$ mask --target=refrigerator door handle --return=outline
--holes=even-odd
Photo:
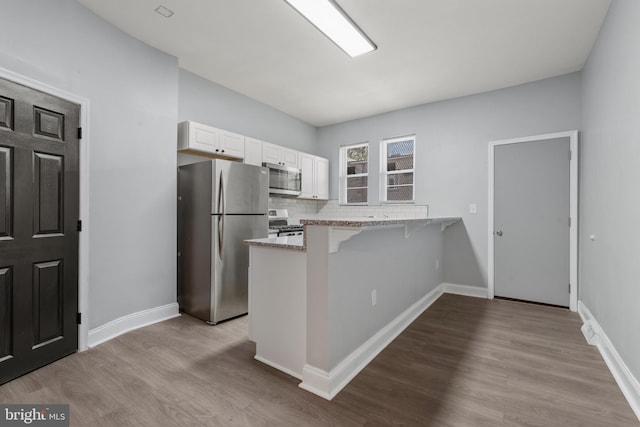
[[[222,260],[223,244],[224,228],[225,206],[224,184],[223,179],[223,172],[221,171],[220,173],[219,190],[218,194],[219,198],[218,203],[220,214],[218,220],[218,242],[219,256]]]

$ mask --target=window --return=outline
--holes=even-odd
[[[415,192],[414,181],[414,173],[415,135],[409,136],[386,139],[382,140],[382,162],[383,162],[381,174],[383,185],[381,185],[382,192],[381,199],[384,202],[392,203],[413,202]]]
[[[366,204],[368,201],[368,143],[362,143],[353,145],[340,147],[340,204]]]

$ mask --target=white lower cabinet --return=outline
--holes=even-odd
[[[328,188],[328,160],[324,158],[305,153],[299,153],[298,160],[298,166],[301,170],[302,181],[300,198],[314,199],[319,200],[328,200],[329,193]]]

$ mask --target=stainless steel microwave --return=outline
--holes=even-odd
[[[263,163],[263,166],[269,168],[269,194],[292,197],[298,197],[301,193],[301,169],[270,163]]]

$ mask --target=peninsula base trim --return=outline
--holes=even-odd
[[[344,359],[334,368],[329,372],[308,364],[303,367],[302,381],[299,387],[326,399],[331,400],[363,369],[388,345],[399,335],[421,314],[443,294],[448,293],[483,298],[487,298],[487,288],[476,287],[472,286],[443,283],[432,290],[410,307]]]

